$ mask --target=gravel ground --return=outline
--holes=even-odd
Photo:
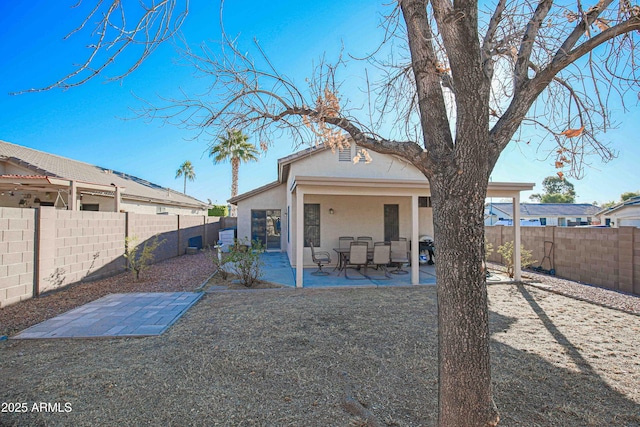
[[[640,315],[640,297],[587,284],[568,280],[527,270],[523,272],[523,279],[531,285],[556,293],[607,307],[617,309],[626,312]],[[489,263],[489,268],[497,270],[503,270],[502,266],[497,264]]]
[[[434,426],[437,408],[437,339],[435,287],[363,289],[269,289],[249,291],[210,291],[161,337],[105,339],[11,340],[0,342],[0,403],[26,404],[27,412],[0,412],[0,425],[73,425],[342,426]],[[530,285],[498,284],[489,286],[491,342],[494,394],[502,419],[500,426],[640,426],[640,316],[630,313],[638,308],[637,298],[594,288],[582,293],[576,286],[543,276],[552,292]],[[211,273],[205,255],[173,259],[153,267],[171,275],[178,289],[166,285],[168,276],[149,270],[146,290],[193,290]],[[187,271],[185,263],[202,278],[180,281]],[[50,404],[49,411],[37,411],[41,402]],[[61,297],[63,291],[34,301]],[[583,301],[600,295],[596,305]],[[575,292],[570,299],[555,292]],[[12,309],[17,316],[28,310]],[[27,307],[28,301],[17,305]]]

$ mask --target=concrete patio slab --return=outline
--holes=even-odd
[[[391,279],[385,281],[383,272],[373,269],[369,269],[368,274],[369,278],[362,276],[363,280],[352,280],[345,278],[344,272],[340,272],[329,266],[323,270],[331,274],[324,276],[316,276],[311,274],[318,268],[305,268],[303,274],[304,288],[357,287],[400,286],[411,286],[410,274],[400,275],[391,274]],[[262,280],[268,281],[290,287],[295,287],[295,268],[291,267],[286,252],[266,252],[260,257],[264,263]],[[436,281],[435,272],[435,266],[421,265],[419,285],[435,285]],[[350,269],[349,276],[359,277],[359,272]]]
[[[164,293],[140,293],[110,294],[99,299],[24,330],[10,339],[75,338],[116,337],[134,337],[160,335],[166,330],[202,297],[203,293],[179,292],[168,292]]]

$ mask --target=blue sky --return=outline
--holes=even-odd
[[[120,82],[107,83],[100,77],[78,88],[10,96],[10,92],[49,85],[71,70],[73,65],[87,56],[86,39],[77,36],[63,42],[63,37],[81,21],[83,11],[69,8],[78,0],[32,0],[28,2],[0,2],[0,55],[3,65],[0,69],[0,139],[6,141],[132,174],[161,185],[182,191],[182,179],[174,179],[176,170],[186,159],[193,163],[197,176],[196,181],[187,183],[187,193],[205,201],[210,198],[214,203],[225,203],[230,191],[230,164],[213,165],[206,153],[209,141],[204,138],[193,140],[194,133],[158,122],[134,119],[130,109],[141,106],[133,94],[152,101],[158,95],[167,96],[176,95],[179,87],[190,87],[197,84],[188,68],[176,64],[178,56],[172,44],[164,44],[134,73]],[[369,0],[311,2],[238,0],[225,2],[225,28],[230,35],[240,34],[241,45],[248,46],[255,36],[279,69],[302,85],[312,69],[312,62],[326,52],[329,59],[334,59],[342,43],[346,52],[361,56],[371,51],[382,36],[378,26],[385,7]],[[573,180],[580,202],[617,200],[622,192],[640,190],[638,163],[640,147],[634,140],[640,132],[640,117],[635,104],[633,112],[614,116],[620,127],[606,135],[621,156],[606,165],[592,158],[593,166],[580,181]],[[539,192],[543,178],[556,173],[552,159],[544,160],[549,144],[538,151],[536,140],[541,139],[533,134],[531,145],[511,144],[504,152],[492,176],[493,181],[535,182]],[[214,0],[193,0],[183,31],[190,44],[220,40],[219,3]],[[288,139],[274,145],[259,163],[241,166],[239,188],[242,193],[276,179],[276,159],[297,150]],[[347,71],[343,75],[357,86],[362,78]]]

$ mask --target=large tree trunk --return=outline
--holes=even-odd
[[[492,398],[489,347],[489,336],[486,280],[482,267],[484,255],[484,234],[483,213],[487,184],[487,173],[481,166],[481,161],[474,167],[465,167],[432,176],[430,180],[434,212],[435,244],[438,252],[436,265],[439,333],[439,427],[461,427],[494,426],[500,420]]]

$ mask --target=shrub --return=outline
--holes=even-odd
[[[498,247],[497,251],[503,258],[504,264],[507,268],[507,272],[510,278],[514,278],[513,263],[513,259],[514,241],[509,241]],[[533,259],[531,251],[525,249],[523,245],[521,245],[521,267],[526,268],[538,261]]]
[[[125,252],[124,256],[127,260],[127,269],[135,274],[135,280],[138,281],[142,271],[146,270],[153,260],[155,251],[165,240],[160,240],[157,234],[153,238],[145,242],[141,250],[139,244],[136,244],[138,238],[134,236],[125,238]]]
[[[262,275],[262,268],[264,264],[259,255],[264,252],[264,245],[259,241],[255,240],[249,243],[248,238],[239,241],[232,247],[226,260],[229,264],[231,270],[245,287],[250,287],[257,283]]]
[[[208,210],[208,216],[224,217],[228,216],[228,207],[225,205],[214,205],[209,209]]]

